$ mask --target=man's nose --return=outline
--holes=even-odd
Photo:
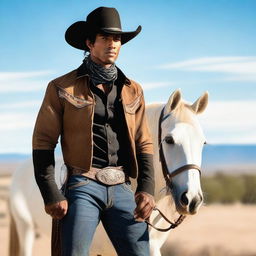
[[[113,48],[117,47],[115,46],[115,42],[113,38],[111,37],[109,38],[108,39],[108,46],[112,48]]]

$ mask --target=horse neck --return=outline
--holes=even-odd
[[[155,198],[157,202],[158,200],[161,196],[160,190],[164,188],[166,186],[162,170],[162,168],[161,164],[159,160],[158,131],[158,127],[159,119],[161,112],[161,111],[164,106],[164,104],[153,104],[147,106],[146,112],[148,120],[150,120],[148,123],[150,130],[152,138],[154,149],[153,162],[155,174]]]

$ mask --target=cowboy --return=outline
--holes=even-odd
[[[90,13],[85,21],[80,21],[73,24],[66,30],[65,39],[70,45],[86,52],[85,60],[79,68],[51,81],[47,88],[43,102],[38,114],[33,135],[33,160],[35,177],[44,201],[46,213],[50,215],[54,221],[58,221],[61,255],[88,255],[91,242],[97,225],[101,221],[118,255],[149,255],[149,238],[147,224],[143,221],[148,219],[154,206],[153,146],[145,114],[145,103],[141,86],[134,81],[126,77],[122,71],[115,65],[121,46],[138,35],[141,30],[141,25],[134,32],[122,32],[119,14],[115,8],[99,7]],[[60,135],[63,158],[68,170],[68,178],[60,191],[57,187],[54,176],[54,151]],[[131,178],[137,178],[137,187],[135,193],[131,190]],[[53,247],[52,255],[58,254]]]

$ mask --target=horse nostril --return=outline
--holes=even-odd
[[[187,192],[184,192],[181,197],[181,203],[184,205],[188,205],[189,201],[187,196]]]
[[[202,194],[199,194],[199,202],[203,202],[204,199]]]

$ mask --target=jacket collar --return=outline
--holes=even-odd
[[[117,79],[117,83],[123,84],[129,86],[130,86],[131,82],[117,66],[118,75]],[[77,72],[77,76],[76,78],[78,79],[85,76],[89,76],[89,72],[85,64],[86,63],[83,63],[78,67]]]

